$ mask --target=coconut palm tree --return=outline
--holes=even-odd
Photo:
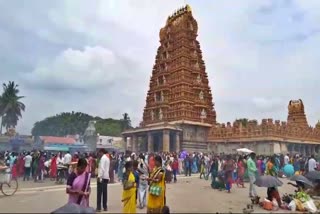
[[[0,116],[2,119],[0,127],[1,130],[4,125],[6,128],[15,127],[16,127],[18,121],[22,116],[22,111],[25,111],[25,106],[20,100],[25,97],[23,96],[19,96],[19,91],[18,87],[20,87],[12,81],[8,81],[10,82],[8,84],[4,83],[3,86],[3,92],[0,98]]]

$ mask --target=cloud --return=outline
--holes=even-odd
[[[150,78],[159,42],[159,29],[165,25],[166,18],[185,3],[181,0],[110,0],[106,1],[96,0],[89,1],[85,0],[70,1],[58,0],[49,3],[36,0],[31,0],[22,8],[19,0],[13,0],[7,3],[0,2],[0,8],[4,8],[0,16],[0,23],[2,27],[0,31],[0,58],[2,62],[1,79],[14,80],[21,86],[21,93],[26,96],[27,110],[17,130],[28,133],[35,121],[62,111],[82,111],[105,117],[120,117],[123,112],[127,111],[133,120],[133,125],[138,125],[141,119]],[[315,92],[320,91],[319,52],[320,37],[318,24],[320,20],[320,5],[318,0],[236,0],[215,1],[189,0],[190,4],[199,27],[198,35],[216,107],[218,122],[224,122],[245,117],[254,119],[271,118],[285,120],[287,116],[287,105],[290,99],[303,99],[309,123],[314,124],[319,118],[320,99],[315,99]]]
[[[56,57],[50,61],[37,66],[34,71],[25,76],[27,81],[28,81],[33,85],[47,88],[62,89],[89,89],[102,87],[125,78],[129,77],[129,68],[124,65],[121,61],[122,59],[114,54],[116,53],[102,47],[97,46],[95,47],[86,47],[82,50],[69,49],[65,50]]]
[[[283,109],[284,107],[285,106],[283,101],[279,98],[270,98],[260,97],[256,97],[252,99],[252,104],[253,102],[254,107],[260,110],[268,111],[272,112],[276,111],[280,108]]]

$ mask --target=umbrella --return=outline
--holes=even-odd
[[[71,203],[69,205],[69,203],[65,205],[50,213],[53,213],[51,214],[66,213],[96,213],[95,209],[90,207],[84,207],[77,204]]]
[[[185,151],[183,151],[180,156],[180,158],[185,159],[187,155],[187,152]]]
[[[311,180],[320,180],[320,172],[318,171],[310,171],[312,172],[308,172],[305,176],[307,178]]]
[[[258,177],[256,181],[255,180],[255,184],[259,187],[273,187],[282,186],[283,182],[277,178],[269,175],[265,175],[267,176],[262,176]]]
[[[313,185],[311,181],[305,177],[301,175],[295,175],[291,177],[290,180],[293,181],[300,182],[311,187],[313,187]]]
[[[252,153],[255,152],[251,150],[246,148],[241,148],[236,150],[239,152],[248,153]]]
[[[284,174],[288,177],[290,177],[294,175],[294,169],[293,165],[289,164],[286,164],[283,169]]]

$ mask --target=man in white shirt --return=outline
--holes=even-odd
[[[290,164],[289,163],[289,154],[288,154],[284,156],[284,165]]]
[[[24,176],[23,181],[25,181],[26,177],[28,181],[29,181],[31,169],[32,157],[30,154],[30,152],[28,152],[26,156],[24,158],[25,163],[24,166]]]
[[[314,155],[311,155],[311,157],[308,162],[308,170],[309,172],[314,171],[316,170],[317,166],[316,160],[314,159]]]
[[[64,156],[63,160],[65,165],[70,165],[71,163],[72,157],[70,153],[68,151]]]
[[[102,206],[104,209],[104,211],[107,211],[107,193],[108,183],[110,178],[109,176],[110,160],[108,156],[107,155],[108,153],[104,150],[106,149],[100,149],[99,153],[100,159],[98,167],[97,187],[97,207],[96,211],[99,212],[101,212],[101,197],[102,199]]]

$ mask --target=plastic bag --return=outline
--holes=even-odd
[[[317,212],[317,207],[315,205],[313,200],[311,199],[309,200],[304,203],[303,204],[304,207],[308,212],[315,213]]]
[[[305,210],[304,206],[300,200],[296,199],[294,199],[296,206],[296,210],[301,211],[305,211]]]
[[[288,204],[288,208],[292,211],[296,211],[296,204],[294,200],[293,200]]]
[[[5,172],[0,173],[0,183],[10,183],[11,178],[10,169],[9,170],[5,170]]]
[[[276,199],[274,197],[272,201],[273,210],[275,211],[279,209],[279,207]]]

